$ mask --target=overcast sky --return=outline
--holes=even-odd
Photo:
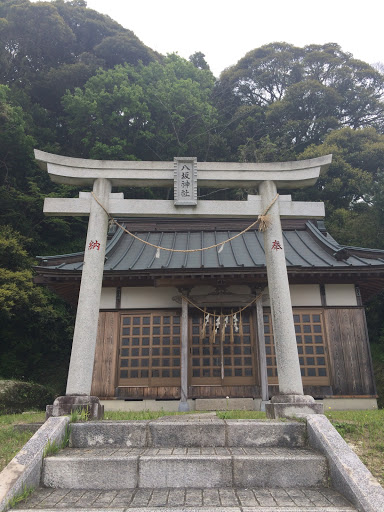
[[[284,41],[299,46],[314,43],[338,42],[343,50],[352,53],[354,57],[370,63],[384,62],[384,0],[357,1],[353,0],[273,0],[269,1],[251,0],[102,0],[87,0],[88,7],[108,15],[125,27],[133,31],[146,45],[163,54],[177,52],[186,59],[197,50],[204,53],[213,73],[218,76],[223,69],[234,64],[250,50],[271,42]]]
[[[218,77],[221,71],[234,64],[250,50],[271,42],[284,41],[301,47],[311,43],[322,44],[329,42],[336,42],[346,51],[352,53],[354,57],[372,64],[379,62],[384,63],[384,0],[269,0],[188,0],[87,0],[88,7],[108,15],[126,28],[131,30],[149,47],[163,54],[176,52],[186,58],[197,51],[203,52],[214,74]]]

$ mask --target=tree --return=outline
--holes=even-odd
[[[82,237],[85,232],[85,225],[83,220],[78,219],[68,220],[63,218],[45,217],[43,213],[43,202],[45,197],[76,194],[77,189],[54,185],[46,173],[37,166],[33,153],[36,142],[34,138],[28,134],[28,124],[31,120],[21,107],[14,102],[11,91],[8,87],[0,85],[0,131],[1,135],[0,154],[0,224],[7,224],[30,240],[29,249],[33,255],[50,250],[55,251],[68,249],[71,245],[74,250],[80,249],[77,237]]]
[[[253,105],[266,106],[282,99],[290,85],[301,81],[303,77],[302,61],[304,53],[303,49],[284,43],[272,43],[247,53],[236,65],[227,69],[221,74],[218,86],[218,92],[224,96],[233,95],[236,99],[237,105]]]
[[[77,88],[74,94],[68,93],[64,96],[63,103],[72,146],[78,154],[94,158],[143,159],[171,159],[176,155],[194,154],[204,161],[215,143],[215,134],[216,112],[210,101],[214,80],[211,72],[197,68],[191,63],[176,55],[168,55],[163,63],[153,62],[146,66],[142,63],[135,67],[129,65],[119,66],[112,70],[100,72],[89,80],[83,89]]]
[[[326,215],[327,227],[332,234],[341,244],[383,248],[384,214],[384,135],[380,134],[373,128],[354,130],[350,128],[345,128],[331,132],[326,138],[324,143],[317,146],[313,145],[307,148],[299,157],[308,158],[333,153],[332,163],[326,173],[320,177],[315,187],[294,193],[296,199],[303,200],[323,200],[326,205]]]
[[[60,119],[62,115],[61,98],[67,90],[74,91],[75,87],[82,87],[89,78],[94,75],[99,67],[110,69],[117,64],[131,63],[136,64],[140,61],[147,63],[160,57],[141,42],[132,31],[126,29],[108,17],[86,7],[86,2],[82,0],[43,2],[32,3],[27,0],[7,0],[1,4],[0,15],[0,39],[3,43],[0,47],[0,79],[2,83],[9,85],[31,115],[38,140],[51,137],[56,143],[56,150],[60,150],[61,142],[67,136]],[[41,141],[40,148],[44,147],[45,143]],[[44,131],[44,137],[39,136]]]
[[[45,289],[34,286],[32,279],[32,261],[24,246],[31,242],[7,226],[0,226],[0,338],[8,342],[0,344],[0,375],[4,378],[20,378],[54,384],[59,387],[64,385],[65,369],[68,363],[73,318],[68,307],[59,299]],[[61,374],[61,382],[57,380],[57,374]],[[51,367],[50,371],[46,371],[47,366]]]
[[[341,96],[333,89],[329,88],[314,80],[304,80],[291,86],[282,100],[274,103],[266,111],[266,126],[268,134],[283,148],[294,148],[295,152],[301,151],[309,144],[319,144],[330,131],[339,127],[338,108],[342,100]]]
[[[190,56],[189,60],[193,65],[199,69],[206,70],[210,70],[210,68],[208,64],[205,59],[205,55],[201,52],[196,52]]]
[[[374,127],[379,131],[384,131],[384,76],[370,65],[352,58],[351,54],[342,51],[337,44],[311,45],[300,48],[284,43],[271,43],[248,53],[236,64],[222,73],[215,89],[215,104],[220,111],[223,130],[229,140],[242,138],[238,145],[232,146],[234,158],[241,156],[253,160],[259,152],[258,141],[267,136],[287,154],[291,149],[297,154],[313,143],[320,144],[331,130],[348,126],[355,129],[370,126]],[[249,118],[248,111],[253,108],[257,109],[259,124],[256,131]]]
[[[155,53],[144,45],[137,39],[125,33],[118,33],[116,35],[104,38],[102,42],[97,45],[94,49],[95,55],[103,59],[105,68],[112,68],[119,64],[129,63],[135,65],[141,62],[146,65],[155,58]]]
[[[71,47],[75,40],[74,34],[59,14],[55,6],[49,3],[40,2],[33,4],[29,2],[19,3],[15,1],[10,4],[5,22],[0,27],[0,39],[3,41],[1,59],[5,64],[2,76],[2,82],[10,85],[15,84],[19,87],[28,87],[39,73],[43,73],[52,67],[56,67],[64,63],[72,61]]]
[[[22,109],[18,106],[11,104],[11,90],[7,87],[0,84],[0,130],[2,143],[0,146],[0,186],[6,187],[13,186],[22,186],[22,181],[25,175],[24,173],[26,168],[31,168],[32,164],[31,155],[34,143],[34,139],[26,133],[26,123]]]

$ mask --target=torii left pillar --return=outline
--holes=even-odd
[[[103,415],[103,408],[97,397],[91,396],[91,389],[98,324],[100,302],[108,227],[108,214],[93,197],[91,203],[87,236],[84,255],[84,259],[78,304],[66,391],[66,396],[58,397],[54,402],[51,412],[53,416],[59,416],[70,413],[74,410],[85,409],[91,419],[100,419]],[[111,182],[107,179],[99,178],[94,181],[93,192],[103,206],[107,209],[112,188]]]

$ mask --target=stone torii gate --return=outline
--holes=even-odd
[[[115,217],[164,217],[187,218],[195,217],[256,219],[273,203],[268,212],[270,223],[264,233],[264,244],[279,384],[279,395],[275,396],[267,406],[267,416],[272,417],[283,417],[298,413],[322,413],[322,406],[315,403],[313,397],[304,395],[297,349],[281,225],[281,218],[297,217],[319,219],[324,217],[324,204],[319,202],[293,202],[290,196],[281,196],[274,202],[278,189],[296,189],[314,185],[319,176],[331,163],[332,155],[302,161],[270,163],[240,163],[198,162],[193,157],[176,157],[173,162],[141,161],[111,161],[70,158],[35,150],[35,157],[54,182],[78,186],[93,186],[93,193],[80,192],[79,198],[46,198],[43,211],[48,215],[73,216],[89,216],[89,220],[74,336],[66,392],[66,396],[56,399],[50,413],[56,416],[70,412],[73,408],[87,406],[94,417],[99,417],[102,413],[97,397],[90,397],[108,226],[108,215]],[[197,201],[197,187],[258,188],[259,196],[248,196],[248,201]],[[120,194],[111,193],[113,186],[154,187],[175,187],[175,200],[127,200]],[[181,410],[186,405],[187,393],[186,364],[181,374]],[[186,360],[188,356],[186,344],[182,348],[182,359]]]

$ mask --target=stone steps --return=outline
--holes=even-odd
[[[346,499],[328,486],[328,468],[326,458],[306,446],[306,423],[287,421],[221,420],[212,414],[194,414],[185,416],[168,417],[152,421],[129,421],[76,423],[71,425],[70,447],[44,459],[41,479],[42,487],[17,508],[25,512],[32,510],[43,512],[78,509],[139,512],[182,512],[249,512],[257,510],[265,512],[351,512],[355,510]]]
[[[345,498],[332,489],[321,487],[315,489],[311,488],[268,488],[257,489],[243,489],[219,488],[215,489],[195,488],[164,489],[160,488],[114,490],[98,492],[86,490],[52,489],[40,489],[22,505],[17,507],[21,512],[34,511],[45,512],[63,510],[67,512],[78,511],[83,508],[89,510],[108,510],[108,512],[122,512],[126,509],[130,512],[160,512],[192,511],[205,512],[211,511],[234,512],[249,512],[253,511],[270,512],[349,512],[356,511]]]
[[[293,487],[325,485],[328,476],[327,465],[324,457],[310,450],[271,447],[267,448],[195,448],[106,449],[102,448],[84,449],[66,449],[56,455],[45,459],[42,476],[42,485],[49,487],[83,489],[98,489],[103,490],[112,489],[164,487],[170,488],[187,487],[261,487],[265,486],[280,487]]]
[[[180,420],[169,418],[153,421],[133,421],[76,423],[71,426],[70,446],[74,448],[83,448],[101,446],[147,447],[251,447],[273,446],[286,447],[304,447],[306,440],[306,428],[304,423],[248,420],[222,420],[208,414],[196,415],[199,419],[192,419],[195,415],[189,418]],[[181,418],[177,416],[173,418]]]

